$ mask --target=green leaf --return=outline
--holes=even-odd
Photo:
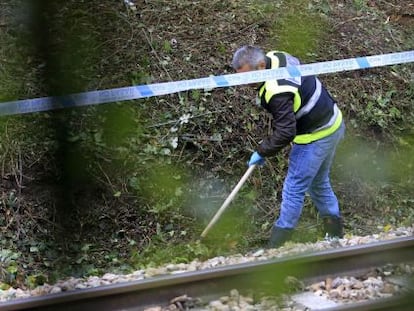
[[[0,290],[6,290],[10,289],[11,286],[8,284],[1,282],[0,283]]]
[[[31,246],[30,248],[30,252],[33,253],[35,253],[39,252],[39,248],[36,246]]]
[[[116,194],[115,192],[113,196],[116,197],[120,197],[121,195],[121,191],[117,191]]]
[[[86,252],[90,250],[91,244],[86,244],[82,246],[81,250],[84,252]]]
[[[175,192],[175,196],[178,197],[182,196],[183,192],[181,187],[177,187],[179,188],[176,188]]]
[[[166,40],[165,40],[163,44],[163,48],[164,52],[168,53],[172,52],[172,47],[170,42]]]
[[[10,273],[13,274],[17,273],[18,270],[16,265],[12,265],[8,266],[6,270]]]
[[[94,139],[96,143],[98,143],[102,142],[102,132],[98,132],[94,134]]]
[[[139,182],[138,178],[134,176],[135,177],[131,177],[129,181],[129,184],[133,189],[138,190],[139,188]]]
[[[171,155],[171,150],[168,148],[162,148],[160,152],[161,155]]]
[[[74,135],[76,136],[72,136],[68,137],[68,141],[71,142],[75,142],[79,140],[80,139],[79,135]]]

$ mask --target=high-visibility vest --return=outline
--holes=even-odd
[[[259,89],[259,99],[262,106],[266,109],[273,96],[283,94],[293,94],[293,109],[296,119],[296,128],[297,132],[293,142],[300,144],[306,144],[328,136],[335,132],[340,126],[342,122],[342,114],[335,102],[328,92],[322,85],[318,78],[314,76],[307,76],[305,77],[299,77],[276,80],[270,80],[263,83]],[[267,65],[268,69],[273,69],[282,67],[295,66],[300,64],[299,60],[285,52],[273,51],[266,54],[270,61]]]

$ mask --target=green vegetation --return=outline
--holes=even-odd
[[[230,207],[204,241],[198,241],[199,235],[245,170],[248,156],[268,130],[269,117],[252,104],[256,92],[252,88],[239,87],[219,90],[197,90],[149,99],[27,115],[0,118],[0,158],[2,178],[0,208],[1,249],[0,258],[0,288],[17,285],[31,287],[68,275],[95,275],[111,270],[122,272],[166,262],[183,262],[242,251],[263,245],[278,210],[287,163],[287,150],[267,161],[265,168],[256,170]],[[36,20],[36,8],[22,12],[20,1],[3,1],[0,10],[0,101],[197,77],[226,72],[233,51],[242,44],[255,44],[267,49],[287,50],[307,62],[311,62],[411,49],[414,44],[412,18],[403,17],[404,8],[399,3],[383,2],[374,5],[366,1],[339,2],[334,0],[268,1],[213,1],[201,4],[190,1],[164,1],[138,4],[138,15],[125,9],[121,4],[104,0],[97,5],[90,2],[57,1],[47,7],[44,19]],[[339,151],[333,173],[333,182],[341,202],[348,233],[361,234],[376,232],[380,226],[412,225],[414,218],[413,184],[414,156],[413,64],[326,75],[321,78],[338,100],[347,122],[347,136]],[[314,241],[321,238],[318,215],[307,199],[302,218],[294,239],[298,241]],[[45,23],[40,29],[30,24],[29,20]],[[388,16],[396,16],[384,23]]]

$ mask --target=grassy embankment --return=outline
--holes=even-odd
[[[63,275],[98,274],[108,268],[123,271],[164,262],[176,262],[240,251],[261,245],[277,212],[288,150],[268,161],[263,169],[257,170],[205,242],[196,242],[200,232],[245,170],[245,163],[257,143],[268,130],[269,117],[252,105],[255,90],[243,87],[208,91],[200,90],[145,100],[21,116],[2,117],[1,147],[2,179],[1,221],[2,237],[2,279],[4,283],[33,286]],[[1,4],[0,17],[0,101],[162,81],[192,78],[231,71],[228,66],[233,51],[242,44],[255,44],[267,49],[283,49],[309,62],[407,50],[414,46],[412,6],[402,7],[397,2],[381,1],[374,5],[364,1],[343,2],[339,1],[277,1],[271,4],[265,1],[210,1],[207,5],[183,1],[157,2],[140,5],[137,15],[110,1],[101,1],[98,7],[90,3],[63,2],[48,6],[46,19],[30,19],[44,24],[40,28],[30,25],[14,1]],[[398,225],[411,225],[413,220],[413,87],[412,64],[353,72],[341,73],[321,77],[338,100],[347,122],[347,138],[340,148],[333,172],[333,183],[341,202],[348,233],[363,234]],[[318,220],[311,203],[307,200],[295,240],[306,241],[320,238]]]

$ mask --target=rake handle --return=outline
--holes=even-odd
[[[246,181],[253,171],[256,166],[257,165],[251,165],[247,170],[238,183],[227,198],[226,199],[220,208],[216,213],[202,233],[200,238],[204,238],[213,225],[216,223],[222,214],[234,198],[240,189]]]

